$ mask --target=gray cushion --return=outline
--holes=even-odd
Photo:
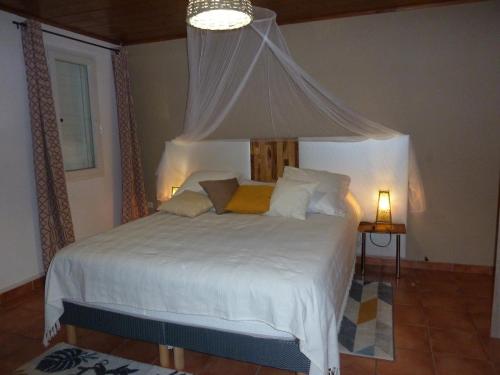
[[[227,204],[231,199],[233,195],[239,186],[238,180],[234,178],[223,180],[216,180],[204,181],[198,182],[206,192],[214,207],[217,214],[221,214],[226,212],[225,208]]]

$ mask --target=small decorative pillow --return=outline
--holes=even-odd
[[[270,206],[271,195],[273,194],[274,187],[267,185],[240,185],[229,202],[225,207],[226,211],[245,214],[262,214],[268,211]]]
[[[238,180],[236,178],[221,180],[205,181],[198,182],[201,186],[206,192],[214,207],[217,214],[221,214],[226,212],[225,208],[227,204],[231,199],[233,195],[239,186]]]
[[[175,195],[182,193],[184,191],[188,190],[201,193],[205,195],[205,192],[199,183],[201,181],[207,181],[220,180],[234,178],[239,178],[240,176],[238,173],[230,171],[198,171],[194,172],[188,177],[177,191]]]
[[[306,182],[319,183],[318,187],[311,200],[308,208],[308,212],[339,216],[345,216],[346,212],[346,205],[345,198],[349,190],[350,176],[325,171],[321,171],[291,167],[285,167],[283,178]]]
[[[177,194],[169,200],[161,204],[157,210],[170,213],[180,216],[184,216],[192,218],[206,212],[213,207],[212,203],[208,197],[202,193],[198,193],[187,190],[179,194]]]
[[[270,207],[269,211],[267,213],[268,216],[280,216],[306,220],[306,214],[309,203],[319,183],[311,183],[281,178],[280,178],[277,183],[271,198]]]

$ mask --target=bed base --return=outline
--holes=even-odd
[[[76,344],[76,331],[74,327],[80,327],[129,338],[155,343],[159,345],[161,366],[170,367],[168,352],[167,346],[174,346],[174,358],[175,368],[180,370],[184,367],[183,348],[208,354],[297,372],[303,374],[309,373],[310,361],[304,354],[300,352],[298,340],[286,340],[261,338],[240,334],[226,332],[205,328],[188,326],[135,317],[123,314],[79,305],[64,301],[64,313],[59,322],[68,326],[68,340]]]

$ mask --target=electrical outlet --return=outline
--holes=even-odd
[[[154,203],[150,201],[147,202],[147,207],[150,209],[154,209]]]

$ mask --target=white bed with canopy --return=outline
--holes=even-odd
[[[232,112],[245,105],[238,100],[250,94],[248,90],[251,86],[255,107],[250,111],[259,111],[259,117],[274,137],[308,137],[308,123],[321,128],[330,141],[343,142],[396,139],[400,133],[363,117],[344,105],[340,100],[325,90],[294,61],[277,24],[275,13],[267,9],[254,8],[254,21],[249,26],[236,30],[217,32],[200,30],[188,26],[189,90],[183,134],[173,141],[173,145],[195,145],[200,141],[217,136],[217,131]],[[56,257],[47,276],[46,309],[46,341],[54,334],[58,326],[58,319],[67,324],[83,323],[87,326],[102,326],[93,323],[99,316],[111,313],[120,313],[133,316],[156,317],[151,314],[137,314],[137,310],[190,313],[187,299],[166,289],[154,296],[155,286],[166,285],[168,276],[158,268],[158,261],[151,265],[152,273],[143,273],[137,262],[147,262],[147,257],[156,257],[170,267],[171,274],[176,274],[175,264],[169,266],[167,259],[181,258],[193,250],[189,264],[204,267],[196,261],[208,246],[198,244],[203,237],[194,233],[186,220],[166,218],[157,214],[77,244]],[[324,375],[331,369],[339,369],[339,358],[335,332],[333,328],[326,331],[319,329],[315,331],[322,336],[299,340],[301,351],[310,361],[309,374]],[[409,189],[402,195],[406,214],[406,195],[411,210],[417,211],[425,208],[424,196],[411,148],[397,157],[407,158],[402,164],[403,182],[408,181]],[[141,298],[135,299],[133,284],[126,284],[118,269],[115,281],[108,269],[120,264],[148,279],[148,293],[141,293]],[[164,199],[172,184],[172,165],[178,163],[166,149],[158,169],[158,199]],[[275,321],[264,314],[254,317],[278,330],[282,328],[296,338],[303,336],[306,320],[291,321],[286,315]],[[329,288],[340,287],[324,280],[317,285],[314,275],[301,283],[282,283],[291,296],[309,286],[320,296],[330,296]],[[183,347],[184,338],[174,342],[167,341],[172,325],[167,321],[155,320],[163,334],[160,344]],[[128,286],[119,293],[118,282],[115,295],[89,283],[106,277],[106,285],[121,280]],[[352,264],[348,268],[337,262],[336,269],[344,272],[342,292],[335,298],[335,307],[343,304]],[[311,326],[334,327],[340,313],[332,308]],[[334,254],[324,246],[339,240],[340,235],[334,239],[327,236],[329,225],[324,225],[323,237],[316,236],[323,245],[315,247],[316,253]],[[223,219],[209,219],[215,214],[209,213],[200,223],[206,238],[215,238],[206,228]],[[256,220],[266,228],[274,220],[266,217],[248,219],[241,216],[230,225]],[[87,306],[71,316],[63,305],[63,301],[70,301]],[[228,302],[214,317],[231,318],[230,310],[238,306]],[[350,238],[354,238],[356,223],[352,219],[344,218],[344,227],[350,227]],[[205,276],[197,270],[196,277],[188,278],[180,272],[177,279],[190,283]],[[105,308],[106,302],[130,307],[109,312]],[[237,150],[238,142],[226,147],[244,159],[246,150]],[[122,334],[126,330],[121,323],[110,327],[108,332]],[[213,247],[214,252],[231,249],[220,239]],[[71,270],[77,270],[74,280],[65,284],[63,280]],[[133,243],[129,231],[136,231],[136,239],[144,237],[146,242]],[[196,289],[196,296],[203,297],[203,287],[210,287],[210,283],[200,283],[200,289]],[[252,316],[243,317],[242,310],[232,316],[237,320],[252,320]],[[214,281],[231,271],[229,266],[214,275]],[[171,234],[160,232],[159,227],[167,220]],[[178,235],[184,230],[189,232],[192,243],[187,242]],[[239,249],[244,255],[251,244],[252,234],[246,234],[248,246]],[[309,151],[309,157],[304,159],[312,168],[317,162]],[[320,266],[322,255],[310,264],[311,271]],[[278,242],[275,256],[285,259]],[[216,269],[224,266],[223,253],[217,266],[207,260]],[[317,307],[312,303],[297,306],[306,310],[308,305],[314,311]],[[240,265],[244,271],[252,262],[248,259]],[[332,276],[336,267],[331,267],[322,273]],[[219,296],[230,296],[235,291],[230,288]],[[351,250],[350,261],[354,259],[353,244],[347,241]],[[294,262],[297,267],[308,267],[307,262]],[[170,301],[163,299],[164,293],[173,293]],[[233,127],[238,135],[237,122],[223,125]],[[293,232],[294,223],[286,222],[289,232]],[[158,227],[146,226],[143,220],[149,220]],[[305,141],[303,150],[315,148]],[[88,313],[90,317],[86,322],[80,317]],[[111,320],[122,319],[117,315],[109,315]],[[265,298],[265,292],[251,294]],[[180,244],[185,245],[180,253],[176,247]],[[403,142],[408,144],[408,136],[402,136]],[[305,371],[292,366],[283,368]],[[305,231],[311,237],[315,230]],[[346,253],[336,248],[336,254]],[[200,314],[200,310],[193,309],[194,314]],[[268,231],[269,238],[276,235]],[[272,274],[280,280],[282,275]],[[231,286],[239,284],[233,279]],[[295,249],[297,254],[301,254],[301,249]],[[221,160],[221,153],[214,158]],[[147,329],[141,326],[141,332]]]

